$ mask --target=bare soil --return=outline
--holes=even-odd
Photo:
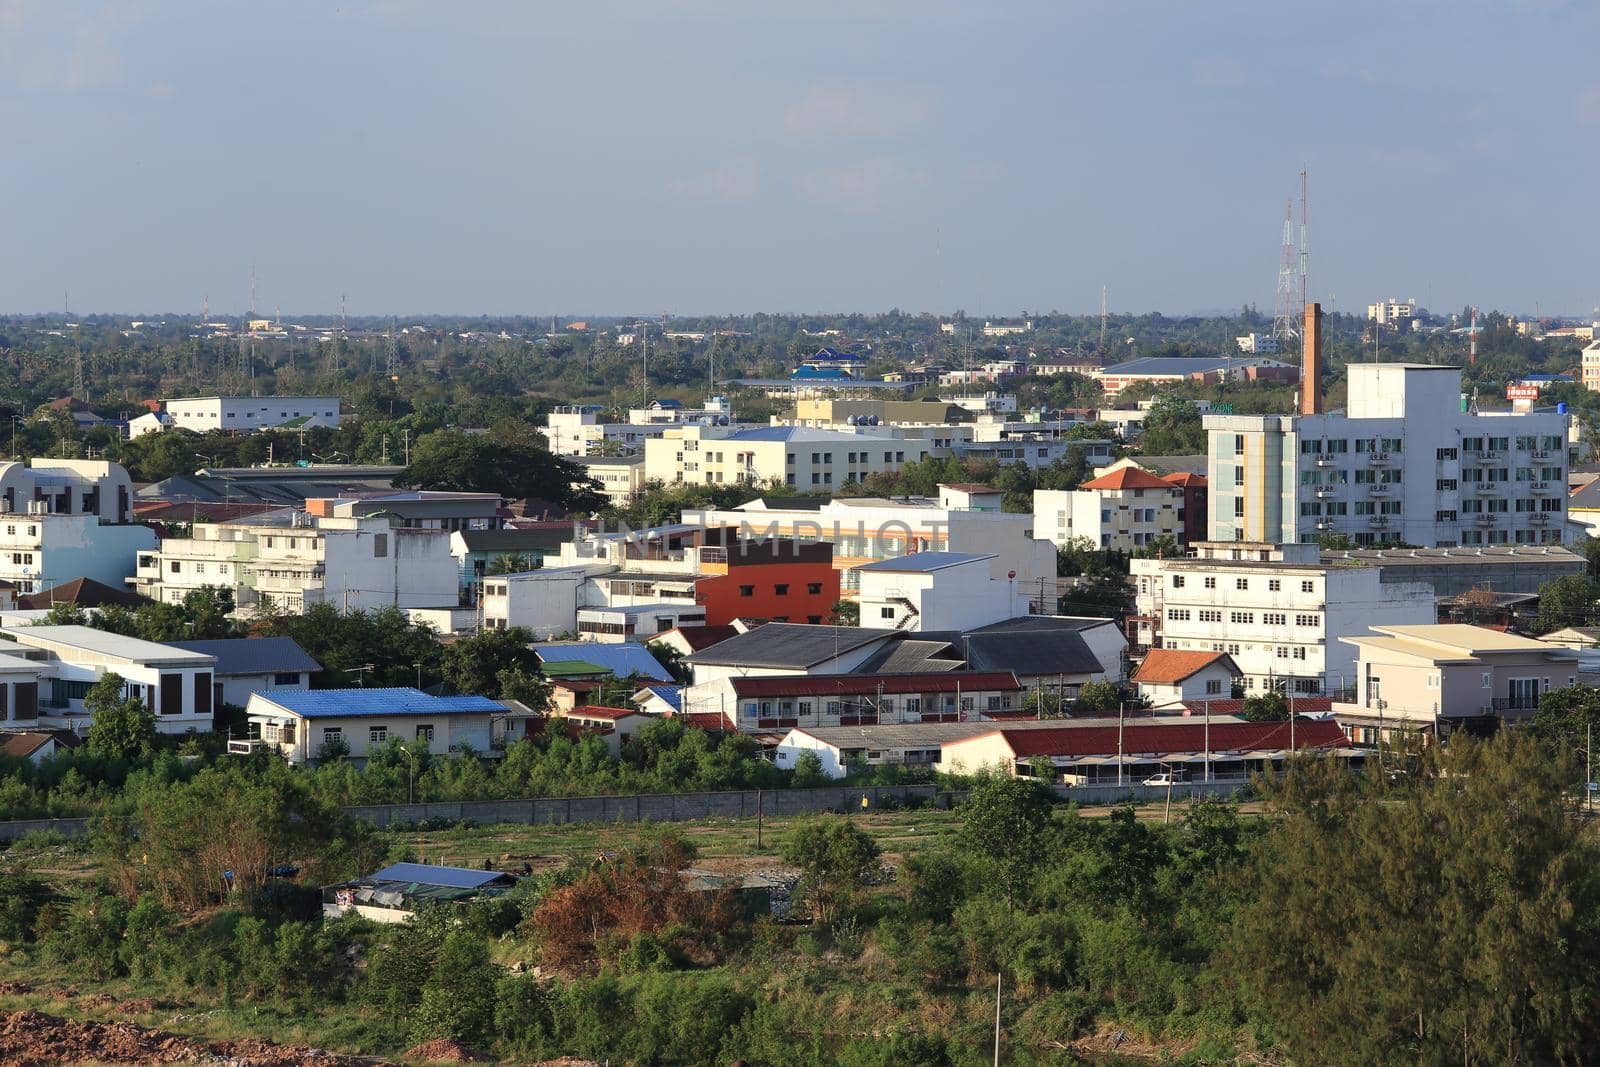
[[[208,1043],[127,1022],[78,1021],[32,1010],[0,1013],[0,1067],[42,1067],[46,1065],[84,1063],[107,1064],[188,1063],[253,1067],[377,1067],[382,1061],[254,1040]]]

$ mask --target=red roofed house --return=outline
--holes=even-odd
[[[552,724],[565,725],[574,736],[587,732],[602,735],[612,756],[619,755],[623,743],[648,724],[659,721],[657,717],[648,715],[633,708],[616,708],[593,705],[583,705],[552,718]]]
[[[1039,490],[1034,493],[1034,535],[1061,545],[1084,538],[1097,548],[1131,552],[1164,537],[1183,543],[1189,530],[1204,533],[1204,526],[1187,521],[1185,497],[1203,486],[1179,484],[1132,465],[1117,468],[1082,484],[1077,490]]]
[[[1055,728],[1002,727],[982,735],[946,741],[941,746],[940,768],[947,773],[971,773],[991,767],[1015,776],[1033,776],[1035,760],[1047,760],[1064,782],[1075,785],[1136,785],[1151,775],[1172,769],[1192,781],[1239,781],[1286,759],[1290,753],[1314,750],[1342,759],[1359,758],[1360,750],[1350,747],[1340,724],[1330,719],[1263,722],[1208,722],[1198,718],[1185,723],[1067,726]]]
[[[1241,676],[1241,671],[1228,654],[1220,652],[1194,650],[1152,649],[1147,654],[1131,680],[1137,685],[1139,694],[1157,708],[1210,698],[1222,699],[1231,698],[1233,681]]]

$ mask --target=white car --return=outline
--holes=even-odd
[[[1163,772],[1145,779],[1142,784],[1146,786],[1168,786],[1182,783],[1184,779],[1182,773]]]

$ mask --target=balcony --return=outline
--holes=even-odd
[[[1558,454],[1551,450],[1543,450],[1535,449],[1530,454],[1533,461],[1552,461],[1558,458]]]

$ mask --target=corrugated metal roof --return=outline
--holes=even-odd
[[[810,667],[867,645],[895,638],[895,631],[854,627],[770,622],[716,644],[689,657],[689,663],[765,667]]]
[[[70,625],[36,625],[10,631],[19,643],[27,645],[52,644],[105,656],[147,663],[162,662],[166,663],[185,662],[195,666],[205,666],[213,661],[211,656],[168,645],[116,634],[86,626]]]
[[[211,640],[166,642],[173,647],[213,656],[216,660],[215,673],[219,675],[242,675],[297,672],[318,672],[322,667],[292,637],[260,637]]]
[[[394,688],[362,688],[331,690],[271,690],[255,694],[260,698],[304,718],[394,715],[436,715],[502,713],[507,710],[503,704],[483,696],[434,696],[410,687]]]
[[[927,693],[997,691],[1015,691],[1022,688],[1012,672],[934,672],[902,675],[850,675],[780,676],[730,679],[737,697],[754,697],[798,695],[852,695],[914,693]]]
[[[924,573],[972,562],[995,558],[995,554],[983,554],[945,551],[947,552],[921,552],[899,557],[893,557],[858,566],[855,570]]]
[[[504,872],[403,862],[391,865],[370,875],[364,880],[371,881],[413,882],[419,884],[471,889],[506,878]]]
[[[1208,727],[1202,722],[1177,724],[1082,727],[1063,726],[1055,729],[1020,729],[1009,725],[998,730],[1016,756],[1024,758],[1036,755],[1059,756],[1130,755],[1154,755],[1208,751],[1215,753],[1289,749],[1292,732],[1294,748],[1329,747],[1348,742],[1342,728],[1332,720],[1300,720],[1291,728],[1290,722],[1212,722]]]
[[[652,681],[672,682],[672,677],[641,643],[631,642],[608,644],[592,642],[568,642],[564,643],[540,643],[531,646],[542,662],[567,662],[574,661],[591,664],[608,670],[619,678],[636,676]]]

